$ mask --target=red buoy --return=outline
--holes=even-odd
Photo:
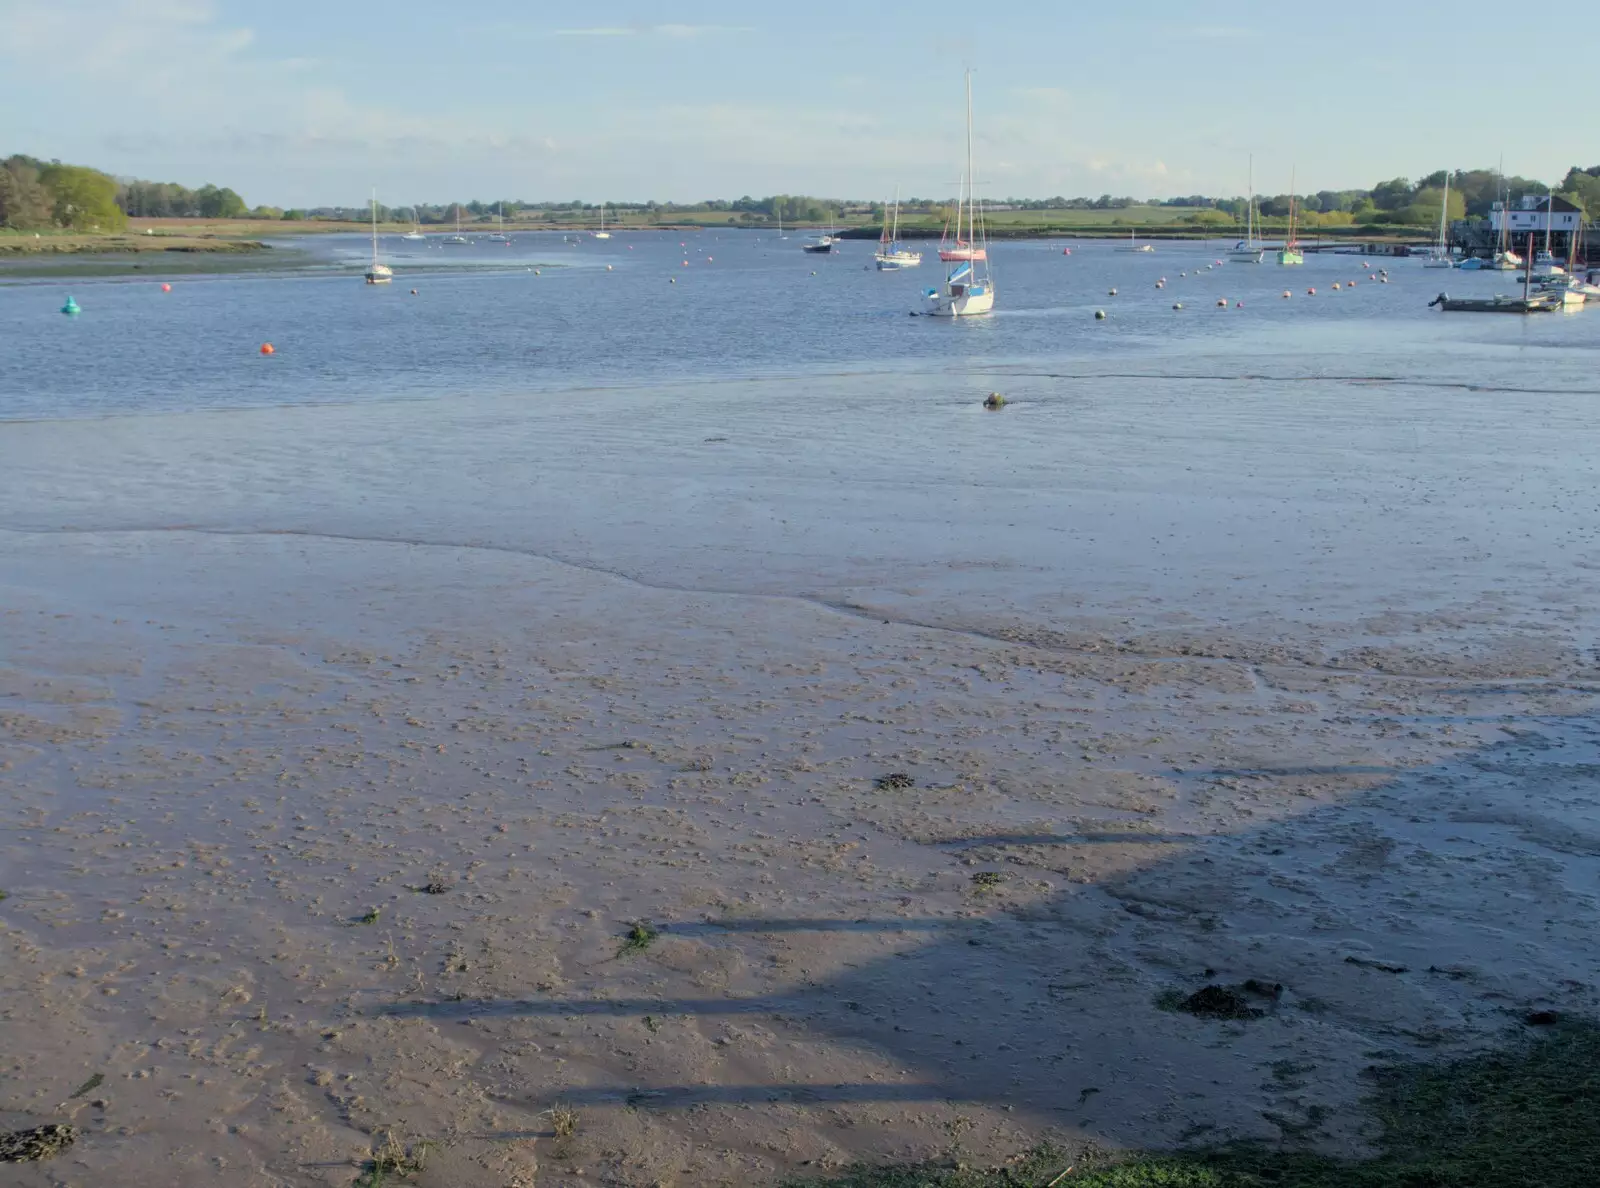
[[[161,291],[166,292],[171,292],[171,285],[168,283],[163,283],[161,286]]]
[[[271,355],[275,353],[275,347],[270,343],[264,343],[260,348],[260,353],[263,355]]]

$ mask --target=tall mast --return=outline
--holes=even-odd
[[[1450,175],[1447,170],[1446,175],[1443,199],[1441,211],[1439,245],[1440,249],[1445,255],[1449,254],[1447,244],[1447,230]]]
[[[376,200],[374,187],[372,191],[371,204],[371,230],[373,263],[375,267],[378,261],[377,246],[377,237]]]
[[[968,185],[967,205],[968,225],[968,245],[976,246],[974,209],[975,189],[975,176],[973,172],[973,122],[971,70],[965,71],[967,135],[967,165],[966,169]]]
[[[1254,225],[1253,221],[1254,211],[1253,170],[1253,153],[1248,157],[1247,232],[1247,247],[1254,247]]]
[[[1286,249],[1293,247],[1295,232],[1296,196],[1295,190],[1296,184],[1296,167],[1292,166],[1291,173],[1291,187],[1289,213],[1288,234],[1286,240]]]

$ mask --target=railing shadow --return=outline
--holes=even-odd
[[[756,1018],[796,1042],[829,1041],[876,1054],[903,1079],[683,1084],[658,1064],[636,1084],[545,1086],[530,1090],[524,1104],[619,1104],[637,1109],[679,1109],[710,1104],[992,1102],[1132,1144],[1171,1143],[1185,1132],[1254,1118],[1252,1137],[1308,1137],[1279,1122],[1319,1094],[1281,1070],[1304,1060],[1346,1104],[1375,1053],[1422,1055],[1482,1041],[1525,1004],[1542,1001],[1569,1007],[1594,997],[1592,958],[1600,933],[1592,895],[1600,880],[1600,813],[1592,772],[1600,754],[1600,729],[1587,715],[1539,719],[1546,742],[1531,759],[1524,736],[1402,773],[1371,765],[1216,770],[1218,774],[1389,773],[1391,779],[1342,801],[1224,835],[1003,833],[933,843],[954,846],[1146,844],[1160,850],[1131,873],[1024,902],[993,901],[987,913],[945,918],[727,918],[665,925],[663,934],[737,944],[798,933],[922,935],[914,947],[872,957],[820,983],[764,994],[580,996],[401,1002],[371,1008],[370,1015],[434,1020]],[[1245,984],[1272,987],[1251,1016],[1218,1022],[1160,1008],[1208,984]]]

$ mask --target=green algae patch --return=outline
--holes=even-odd
[[[1391,1188],[1593,1188],[1600,1163],[1600,1024],[1572,1021],[1541,1029],[1540,1038],[1521,1041],[1509,1048],[1440,1064],[1404,1064],[1370,1071],[1375,1088],[1364,1105],[1381,1129],[1374,1158],[1349,1161],[1257,1143],[1162,1153],[1103,1154],[1094,1151],[1075,1159],[1055,1148],[1043,1147],[1002,1168],[972,1169],[948,1162],[910,1166],[849,1169],[829,1179],[790,1180],[790,1188],[827,1183],[855,1188]]]

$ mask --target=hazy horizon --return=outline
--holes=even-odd
[[[2,131],[0,149],[95,166],[122,176],[233,187],[254,206],[360,205],[374,185],[387,205],[478,200],[680,202],[786,193],[860,199],[951,194],[962,156],[961,70],[975,68],[979,172],[990,197],[1239,195],[1252,154],[1257,192],[1363,189],[1385,178],[1493,166],[1553,182],[1595,153],[1557,121],[1526,122],[1517,105],[1472,103],[1489,85],[1482,69],[1484,32],[1502,17],[1501,7],[1470,0],[1441,22],[1434,6],[1402,1],[1376,20],[1325,27],[1326,16],[1253,2],[1230,6],[1227,24],[1208,23],[1172,0],[1154,0],[1135,14],[1065,12],[1036,0],[1013,4],[1001,25],[953,34],[969,10],[948,0],[889,6],[847,28],[776,19],[721,0],[682,0],[664,19],[627,5],[601,22],[494,14],[448,21],[408,0],[374,14],[285,0],[268,11],[233,0],[0,0],[0,102],[29,118]],[[1574,61],[1595,57],[1600,37],[1591,26],[1562,33]]]

